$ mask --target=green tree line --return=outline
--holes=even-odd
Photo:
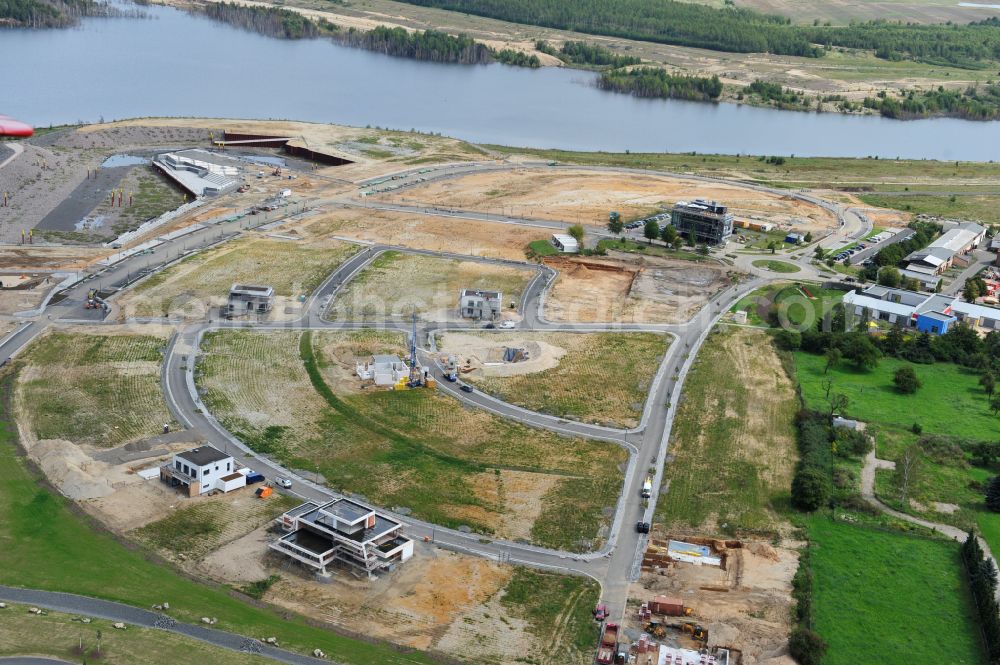
[[[633,65],[640,64],[641,58],[617,54],[605,47],[580,41],[566,41],[559,50],[544,40],[540,40],[535,43],[536,50],[554,56],[567,63],[600,67],[618,68]]]
[[[673,74],[661,69],[648,67],[641,67],[629,70],[619,69],[604,72],[597,81],[597,86],[602,89],[622,93],[629,93],[637,97],[656,98],[669,98],[700,101],[712,101],[719,97],[724,87],[717,76],[702,77]]]
[[[939,86],[936,90],[924,91],[910,91],[905,97],[897,98],[881,93],[877,96],[866,98],[863,103],[864,107],[877,110],[885,117],[903,119],[942,115],[974,120],[993,120],[1000,119],[1000,85],[990,84],[983,86],[970,86],[963,90],[947,90]]]
[[[912,59],[930,63],[975,68],[987,66],[985,61],[1000,59],[1000,20],[995,18],[965,25],[950,24],[920,25],[879,20],[840,26],[812,26],[792,25],[786,17],[762,13],[729,5],[719,8],[671,0],[457,0],[403,0],[410,4],[446,9],[508,21],[587,33],[730,52],[758,52],[821,58],[825,48],[841,47],[873,50],[878,57],[889,60]]]
[[[0,23],[5,23],[17,27],[39,28],[64,27],[76,24],[80,17],[102,13],[105,9],[92,0],[0,0]]]

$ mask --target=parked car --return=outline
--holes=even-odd
[[[650,532],[650,524],[646,522],[639,521],[636,525],[636,532],[646,534]]]
[[[470,393],[472,393],[474,390],[472,386],[467,384],[463,384],[460,388],[463,392]]]
[[[496,327],[492,322],[488,322],[482,327],[485,329],[493,329]]]
[[[516,323],[513,321],[505,320],[498,324],[497,328],[504,329],[512,329],[516,327]]]
[[[290,479],[278,476],[274,480],[275,484],[285,489],[290,489],[292,486],[292,482]]]

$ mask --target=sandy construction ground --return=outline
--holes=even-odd
[[[298,227],[304,236],[339,236],[366,242],[379,243],[492,258],[523,260],[528,242],[549,237],[545,230],[507,224],[483,222],[390,211],[342,208],[326,211]]]
[[[519,169],[512,171],[478,173],[428,183],[409,189],[398,195],[388,195],[392,201],[419,202],[442,206],[527,217],[606,226],[609,211],[619,211],[626,220],[660,212],[663,206],[671,206],[678,201],[699,198],[723,202],[739,218],[764,220],[783,227],[814,231],[837,227],[836,217],[820,207],[783,196],[761,192],[733,185],[702,182],[663,175],[643,175],[564,170]]]
[[[713,295],[731,282],[730,271],[721,266],[648,256],[610,252],[608,258],[592,259],[555,257],[546,259],[546,264],[557,269],[559,274],[545,302],[545,316],[552,321],[674,323],[687,321],[708,302]]]
[[[776,548],[765,542],[747,542],[742,549],[729,549],[726,570],[710,566],[699,566],[678,562],[664,568],[644,570],[639,581],[631,585],[629,593],[630,602],[626,620],[626,631],[636,632],[642,630],[634,612],[639,603],[658,595],[680,597],[693,611],[691,618],[708,629],[708,645],[734,648],[742,651],[744,665],[791,665],[795,662],[787,656],[787,641],[791,626],[791,582],[798,565],[798,552],[788,547]],[[685,644],[671,631],[664,643]]]

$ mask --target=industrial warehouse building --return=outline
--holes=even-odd
[[[945,233],[925,248],[913,252],[906,257],[907,262],[906,271],[907,276],[912,276],[918,274],[929,276],[940,275],[956,264],[964,267],[968,265],[968,261],[963,256],[971,251],[985,239],[986,228],[972,222],[959,224]]]
[[[938,294],[929,294],[881,286],[872,286],[861,292],[851,291],[845,295],[843,301],[849,312],[862,317],[866,311],[872,321],[884,321],[892,325],[914,328],[922,332],[938,335],[946,333],[953,325],[962,322],[984,332],[1000,330],[1000,309],[962,301],[959,297]]]
[[[500,317],[502,306],[502,292],[477,289],[464,289],[460,292],[459,305],[460,317],[481,320],[493,321]]]
[[[671,211],[671,223],[683,237],[687,238],[692,232],[698,242],[716,245],[724,242],[733,231],[733,215],[727,211],[727,207],[714,201],[710,202],[697,198],[694,202],[678,202]]]
[[[413,554],[413,541],[402,534],[402,523],[349,499],[340,498],[321,504],[307,502],[283,514],[276,521],[287,534],[269,544],[269,548],[294,559],[314,569],[323,576],[328,575],[328,566],[339,564],[359,570],[369,577],[380,571],[393,569],[395,565],[411,558]]]
[[[273,305],[274,290],[271,286],[243,284],[234,284],[230,290],[226,310],[227,316],[231,317],[252,314],[265,314],[271,310]]]

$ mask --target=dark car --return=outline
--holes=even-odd
[[[463,392],[470,393],[474,390],[472,386],[467,384],[463,384],[460,388]]]
[[[639,521],[636,525],[636,532],[646,534],[650,532],[650,524],[646,522]]]

